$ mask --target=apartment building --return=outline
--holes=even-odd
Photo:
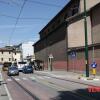
[[[9,46],[5,46],[7,47],[0,48],[0,62],[1,64],[5,62],[19,61],[20,61],[21,57],[21,53],[20,50],[16,49],[14,48],[16,47]]]

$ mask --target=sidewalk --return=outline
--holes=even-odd
[[[100,86],[100,76],[96,76],[94,79],[92,75],[91,74],[89,78],[86,78],[84,73],[83,75],[81,74],[72,72],[62,71],[49,71],[45,70],[43,71],[35,71],[36,74],[45,75],[51,77],[53,77],[58,78],[64,80],[68,80],[81,83],[84,84],[98,86]]]
[[[8,96],[5,85],[2,78],[1,71],[0,72],[0,100],[9,100]]]

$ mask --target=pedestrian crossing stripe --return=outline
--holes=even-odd
[[[29,77],[33,80],[36,80],[36,78],[34,77]]]
[[[36,78],[43,79],[45,79],[43,77],[39,76]]]
[[[24,80],[28,80],[28,78],[13,78],[17,81]],[[7,81],[12,81],[12,79],[8,78]]]
[[[52,77],[47,76],[44,76],[44,78],[50,78]]]
[[[13,81],[11,79],[7,79],[7,81]]]
[[[21,78],[24,80],[28,80],[28,78]]]
[[[28,77],[33,80],[39,79],[43,79],[48,78],[49,79],[51,77],[47,76],[42,76],[44,77],[40,76],[35,76],[37,77],[33,76],[32,77]],[[28,78],[24,77],[20,78],[13,78],[17,81],[24,80],[28,80]],[[9,81],[9,82],[13,80],[9,78],[6,80]]]
[[[19,78],[15,78],[16,82],[17,81],[21,80]]]

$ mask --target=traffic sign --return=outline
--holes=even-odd
[[[50,53],[49,58],[53,59],[51,58],[54,58],[52,54],[51,55]]]
[[[95,62],[94,61],[91,65],[92,68],[96,68],[97,67],[97,63]]]
[[[71,58],[75,58],[76,57],[76,53],[77,52],[73,51],[70,53],[71,57]]]

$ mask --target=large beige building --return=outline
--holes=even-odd
[[[0,48],[0,63],[9,62],[16,61],[20,61],[21,59],[21,54],[20,50],[12,48],[13,47],[3,47],[5,48]]]

